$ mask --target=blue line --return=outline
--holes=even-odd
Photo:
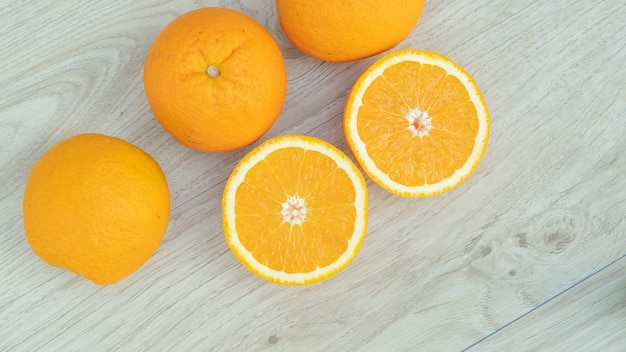
[[[564,290],[537,306],[513,320],[492,332],[477,341],[464,349],[460,352],[465,352],[479,344],[504,329],[520,320],[533,312],[566,293],[597,274],[626,257],[626,255],[622,255],[622,256],[614,260],[608,264],[593,272],[574,284],[568,288]]]

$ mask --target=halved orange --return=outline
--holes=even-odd
[[[431,52],[413,49],[403,49],[384,56],[367,69],[356,82],[350,94],[345,108],[344,131],[348,144],[355,158],[368,176],[376,183],[389,192],[406,197],[427,197],[447,192],[462,183],[474,172],[486,149],[490,127],[490,117],[483,97],[472,77],[460,66],[445,56]]]
[[[223,195],[222,214],[226,242],[239,261],[252,272],[270,282],[293,285],[300,285],[318,282],[336,274],[346,267],[356,256],[365,235],[367,223],[367,188],[363,175],[349,157],[332,145],[317,138],[299,135],[286,135],[267,140],[247,154],[237,165],[227,181]]]

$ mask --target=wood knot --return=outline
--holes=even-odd
[[[525,233],[519,233],[515,236],[518,238],[518,243],[519,247],[528,247],[527,234]]]
[[[556,231],[548,234],[544,235],[544,240],[545,244],[556,249],[559,252],[563,250],[567,245],[575,239],[574,235],[562,229],[557,229]]]

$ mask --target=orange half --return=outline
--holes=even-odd
[[[394,194],[409,197],[427,197],[447,192],[460,184],[474,172],[484,153],[489,138],[490,118],[484,99],[472,77],[460,66],[448,58],[436,53],[412,49],[404,49],[384,56],[365,71],[355,84],[347,101],[344,118],[344,131],[349,146],[355,158],[368,176],[381,187]]]
[[[223,196],[223,222],[226,241],[233,253],[249,270],[270,282],[293,285],[300,285],[318,282],[336,274],[346,267],[356,256],[365,235],[367,222],[367,189],[365,181],[357,166],[341,151],[327,142],[311,137],[296,135],[287,135],[271,139],[261,144],[244,157],[236,167],[227,181]]]

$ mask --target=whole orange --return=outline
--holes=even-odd
[[[49,264],[79,274],[98,284],[112,284],[134,272],[148,260],[158,248],[167,227],[170,209],[170,199],[166,179],[158,163],[149,155],[137,147],[121,139],[98,134],[82,134],[64,140],[50,148],[34,165],[26,184],[23,202],[23,219],[26,239],[36,255]]]
[[[148,102],[157,120],[179,142],[191,148],[209,152],[227,152],[251,144],[269,130],[281,112],[286,97],[287,79],[285,63],[279,47],[268,31],[251,17],[231,9],[210,7],[193,10],[176,18],[161,31],[150,48],[144,67],[144,86]]]
[[[420,18],[424,4],[424,0],[366,0],[356,1],[334,0],[276,0],[277,11],[280,23],[286,35],[293,45],[309,56],[325,61],[340,62],[352,61],[378,54],[395,46],[408,36]]]

